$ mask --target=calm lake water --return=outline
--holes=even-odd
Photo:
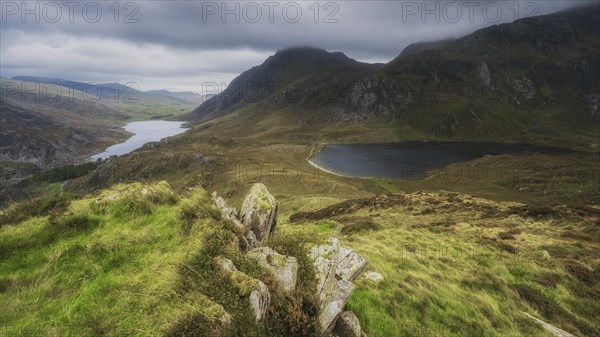
[[[111,146],[101,153],[91,157],[92,161],[99,158],[104,159],[114,155],[119,156],[130,152],[141,147],[146,143],[151,142],[158,141],[164,138],[180,134],[188,129],[182,127],[185,122],[167,121],[156,120],[154,121],[141,121],[128,123],[124,128],[125,130],[134,134],[134,135],[122,143]]]
[[[317,155],[310,159],[313,164],[332,173],[351,177],[382,178],[409,180],[423,179],[426,170],[433,170],[442,168],[447,165],[471,160],[488,155],[500,155],[504,154],[519,155],[526,155],[534,153],[555,154],[572,152],[571,150],[530,144],[512,144],[488,142],[403,142],[401,143],[367,144],[343,144],[325,145]]]

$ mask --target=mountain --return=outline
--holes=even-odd
[[[12,79],[0,78],[0,96],[2,100],[2,109],[0,116],[2,121],[0,149],[0,160],[5,164],[31,164],[44,168],[79,162],[109,146],[126,138],[128,133],[122,130],[121,126],[130,121],[174,117],[190,111],[197,103],[171,97],[166,97],[139,91],[133,87],[118,83],[109,83],[91,84],[63,79],[27,76],[17,76]]]
[[[335,94],[329,90],[336,91],[357,79],[368,74],[381,67],[381,65],[374,65],[356,61],[339,52],[330,53],[322,49],[305,47],[281,50],[269,58],[262,64],[246,71],[232,81],[224,92],[209,99],[191,113],[192,117],[201,120],[207,120],[231,111],[237,106],[249,103],[255,103],[268,100],[275,104],[284,103],[289,100],[310,104],[310,103]]]
[[[103,147],[107,147],[112,143],[124,137],[126,133],[119,128],[108,126],[85,117],[75,115],[64,111],[60,115],[54,110],[49,109],[44,112],[36,111],[10,104],[0,99],[0,107],[2,111],[1,118],[2,127],[0,131],[0,161],[7,162],[29,163],[44,168],[78,161]]]
[[[2,162],[29,163],[43,168],[81,161],[93,153],[124,139],[129,134],[120,127],[130,118],[122,112],[97,102],[91,101],[69,93],[69,88],[57,86],[47,94],[33,93],[26,94],[22,91],[16,91],[15,87],[30,89],[34,88],[24,82],[0,78],[0,86],[1,108],[0,117],[2,124],[0,131],[0,158]]]
[[[124,84],[116,82],[102,83],[87,82],[74,81],[66,79],[28,76],[15,76],[11,80],[22,82],[57,85],[64,88],[64,92],[74,92],[81,98],[93,102],[98,102],[110,107],[123,113],[133,119],[149,119],[166,118],[181,115],[190,111],[199,103],[197,101],[189,100],[141,91],[136,83],[130,83]],[[48,92],[53,94],[53,87],[48,86]]]
[[[444,44],[452,40],[439,40],[437,41],[423,42],[417,43],[413,43],[403,49],[399,57],[415,54],[427,50],[431,50],[443,48]]]
[[[384,123],[389,129],[410,130],[420,138],[435,139],[495,140],[553,143],[562,143],[565,137],[580,145],[597,142],[597,124],[600,102],[600,39],[598,5],[543,16],[526,18],[510,23],[488,27],[456,40],[409,46],[402,54],[384,66],[360,63],[341,54],[312,48],[295,48],[279,51],[259,66],[250,69],[233,80],[227,90],[202,104],[189,115],[192,119],[204,121],[233,112],[286,114],[293,115],[298,124],[321,128],[327,125],[346,125],[354,123]]]
[[[190,91],[178,92],[174,92],[163,89],[158,90],[154,90],[146,91],[146,93],[159,96],[170,97],[190,102],[197,103],[201,103],[205,101],[205,97],[200,94]]]

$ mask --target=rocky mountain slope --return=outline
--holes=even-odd
[[[390,127],[408,127],[431,138],[456,139],[502,139],[538,142],[557,141],[565,136],[587,144],[597,138],[595,125],[600,117],[599,105],[600,75],[600,21],[597,5],[593,7],[522,19],[511,23],[488,27],[460,39],[412,48],[384,66],[361,64],[346,57],[342,54],[307,48],[301,48],[279,51],[262,64],[247,71],[232,81],[227,90],[206,102],[192,112],[191,118],[203,121],[238,110],[279,112],[286,111],[307,116],[298,123],[319,127],[324,124],[388,122]]]
[[[268,102],[274,105],[287,105],[291,100],[298,104],[314,104],[323,99],[329,99],[330,95],[349,84],[354,80],[372,72],[382,66],[363,63],[354,60],[339,52],[331,53],[321,49],[306,47],[281,50],[269,58],[262,64],[246,71],[232,81],[224,92],[209,99],[190,114],[194,119],[207,120],[230,112],[241,105]]]
[[[0,108],[2,112],[0,117],[2,125],[0,132],[0,160],[4,162],[29,163],[44,168],[63,164],[76,162],[96,150],[126,136],[125,132],[116,127],[110,127],[94,120],[66,112],[61,113],[48,108],[43,112],[13,105],[0,99]]]
[[[0,88],[1,106],[0,117],[2,121],[0,147],[0,161],[19,164],[30,163],[42,168],[79,162],[113,144],[127,138],[128,134],[120,127],[127,122],[140,119],[163,118],[181,114],[191,110],[196,103],[186,101],[179,99],[138,92],[133,88],[117,83],[100,84],[84,93],[87,84],[59,79],[20,76],[13,79],[0,79]]]

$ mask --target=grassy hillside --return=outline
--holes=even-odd
[[[165,182],[150,186],[141,184],[119,185],[84,199],[73,199],[66,195],[49,195],[42,199],[14,205],[0,213],[0,252],[2,267],[0,273],[0,323],[4,334],[12,336],[45,336],[49,335],[108,336],[222,336],[239,335],[248,336],[283,335],[290,332],[313,331],[315,326],[313,307],[307,302],[300,308],[294,307],[306,299],[304,290],[315,286],[314,274],[299,275],[298,291],[286,297],[273,296],[269,320],[256,324],[245,291],[217,271],[212,258],[223,256],[231,259],[242,272],[262,280],[274,290],[277,286],[271,277],[252,260],[234,249],[229,243],[235,236],[221,221],[219,213],[210,197],[200,188],[190,190],[182,195],[175,194]],[[299,263],[307,263],[306,251],[296,236],[271,240],[271,244],[286,246],[280,250],[289,255],[298,255]]]
[[[552,336],[528,319],[522,312],[529,313],[578,336],[595,336],[599,334],[599,262],[598,249],[600,208],[539,207],[511,202],[501,203],[462,194],[441,191],[432,193],[420,192],[407,194],[387,195],[344,202],[323,208],[332,202],[321,199],[311,202],[312,198],[291,201],[283,208],[301,210],[289,219],[296,221],[283,227],[290,232],[320,233],[325,236],[335,234],[369,261],[369,269],[382,273],[386,279],[378,284],[363,278],[347,306],[357,314],[365,331],[374,336]]]
[[[277,231],[268,244],[283,253],[305,260],[308,244],[319,243],[333,234],[368,259],[370,269],[385,275],[382,284],[360,279],[347,307],[356,313],[369,336],[422,336],[424,331],[450,336],[550,336],[521,313],[526,312],[581,336],[598,335],[598,249],[600,208],[555,207],[541,208],[519,203],[500,203],[456,193],[400,194],[345,201],[335,197],[310,196],[291,198],[278,194],[282,211]],[[182,194],[174,193],[165,182],[152,185],[134,184],[118,185],[82,199],[59,195],[14,205],[0,213],[0,252],[2,267],[0,273],[0,323],[9,336],[73,335],[146,336],[253,336],[314,335],[314,314],[309,301],[299,308],[297,300],[304,295],[275,299],[264,324],[256,324],[247,307],[244,292],[216,271],[211,259],[220,255],[228,256],[245,273],[261,279],[271,287],[277,287],[255,263],[227,247],[234,235],[226,230],[212,201],[201,188],[193,188]],[[314,274],[300,272],[301,290],[314,287]]]
[[[129,86],[118,83],[101,83],[97,84],[77,82],[61,79],[25,76],[17,76],[16,79],[2,79],[5,90],[4,97],[10,102],[14,104],[20,103],[35,104],[38,109],[44,111],[48,105],[70,111],[86,114],[94,113],[94,118],[101,118],[104,114],[112,115],[117,120],[135,121],[179,116],[190,111],[196,107],[197,103],[177,98],[145,92],[134,86]],[[39,89],[38,95],[21,95],[21,87],[30,90]],[[61,99],[55,98],[56,93],[60,93]]]

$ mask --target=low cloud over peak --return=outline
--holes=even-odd
[[[510,22],[522,17],[545,14],[592,2],[588,1],[525,1],[521,2],[489,1],[472,2],[440,1],[344,1],[316,2],[178,1],[123,1],[116,6],[114,2],[28,2],[2,1],[0,38],[2,42],[0,72],[2,78],[22,75],[56,77],[83,81],[137,83],[141,90],[163,89],[201,91],[203,82],[228,82],[241,72],[260,63],[275,51],[294,46],[312,46],[332,51],[341,51],[350,57],[363,62],[389,62],[411,43],[459,37],[489,25]]]

